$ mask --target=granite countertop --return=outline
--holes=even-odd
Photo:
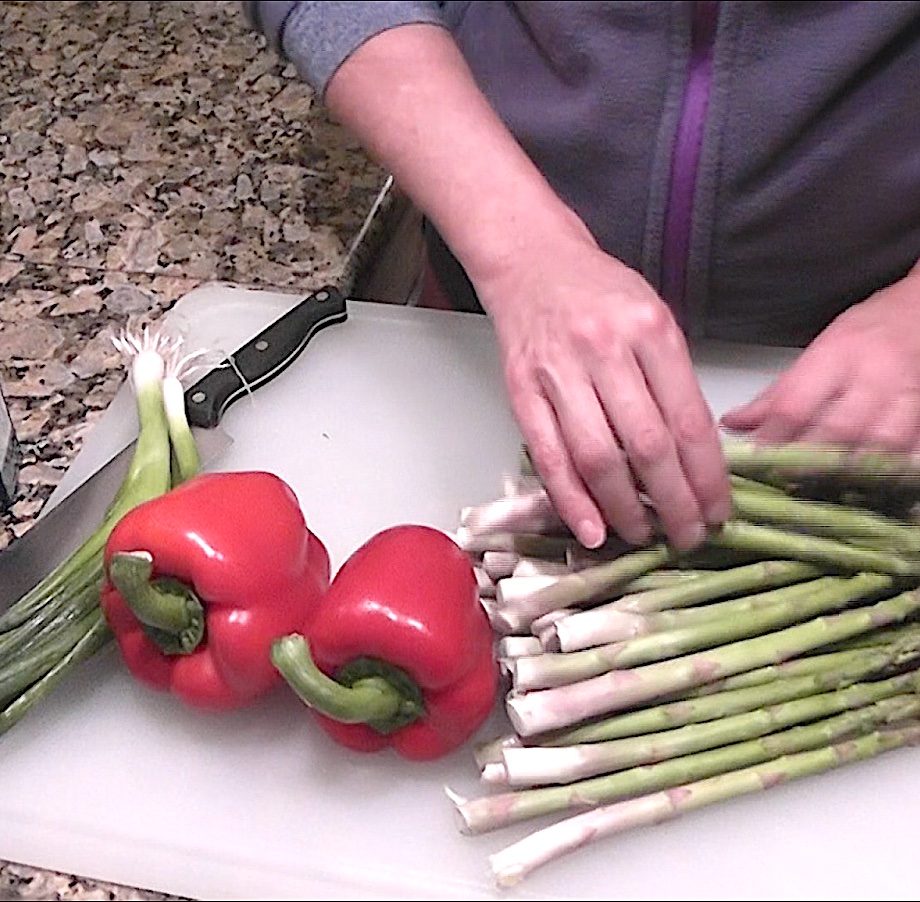
[[[0,520],[0,549],[28,529],[125,377],[111,338],[123,325],[155,321],[192,288],[212,280],[300,293],[331,283],[347,293],[361,264],[373,254],[374,236],[386,227],[388,177],[327,117],[311,92],[247,25],[237,2],[0,2],[0,363],[0,381],[22,453],[17,494]],[[170,899],[155,888],[119,887],[0,860],[0,899]]]

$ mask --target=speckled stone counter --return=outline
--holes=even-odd
[[[248,27],[236,2],[2,2],[0,14],[0,382],[23,454],[17,494],[0,521],[0,549],[27,530],[125,377],[111,338],[124,324],[156,321],[181,295],[210,280],[305,293],[329,282],[348,292],[358,267],[373,253],[374,235],[386,227],[386,177],[325,114],[309,91]],[[153,887],[141,889],[112,886],[0,860],[0,899],[168,899]]]

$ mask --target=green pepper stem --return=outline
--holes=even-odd
[[[312,658],[308,642],[302,635],[292,634],[276,639],[272,646],[271,661],[301,700],[313,709],[338,722],[349,724],[364,724],[385,735],[419,718],[423,713],[421,694],[415,686],[410,684],[406,675],[383,662],[361,659],[368,667],[362,668],[365,672],[346,683],[329,677],[318,668]]]
[[[193,591],[178,580],[166,578],[153,579],[153,558],[147,550],[113,553],[108,566],[109,578],[124,600],[144,627],[147,634],[165,654],[186,654],[195,650],[204,638],[204,608]]]

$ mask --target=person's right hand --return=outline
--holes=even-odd
[[[730,490],[716,426],[698,387],[683,336],[667,307],[643,278],[600,250],[585,225],[558,196],[491,107],[446,29],[420,24],[387,29],[359,46],[330,79],[325,99],[338,117],[392,173],[402,188],[432,222],[469,275],[497,330],[511,405],[536,466],[559,513],[584,546],[599,546],[609,525],[625,540],[639,544],[651,538],[651,517],[639,494],[644,492],[665,535],[680,549],[700,543],[706,524],[716,525],[729,516]]]
[[[659,526],[674,546],[685,550],[702,542],[706,527],[718,525],[730,516],[730,488],[717,427],[695,377],[685,339],[669,308],[642,276],[600,250],[579,220],[564,234],[555,235],[550,246],[521,245],[513,261],[489,278],[473,282],[496,327],[511,405],[535,465],[560,516],[585,546],[594,547],[603,542],[607,525],[629,543],[643,544],[653,536],[649,505]]]

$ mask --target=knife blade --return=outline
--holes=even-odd
[[[345,321],[347,317],[346,300],[336,288],[327,285],[298,303],[184,391],[187,417],[194,433],[204,469],[232,443],[232,439],[219,425],[224,414],[234,402],[276,378],[296,360],[314,336],[327,326]],[[42,513],[30,529],[0,552],[0,612],[21,597],[82,544],[100,524],[128,469],[136,440],[135,436],[114,449],[105,461],[51,509]]]

